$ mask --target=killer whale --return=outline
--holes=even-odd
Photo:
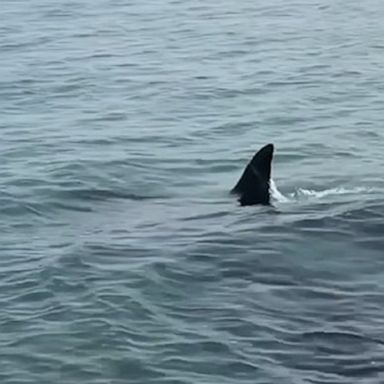
[[[258,205],[256,204],[265,205],[271,205],[270,189],[271,169],[271,165],[273,157],[274,148],[274,144],[267,144],[256,153],[246,167],[242,175],[236,185],[231,191],[231,193],[238,196],[238,200],[241,206]]]

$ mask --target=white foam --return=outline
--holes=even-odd
[[[284,203],[292,201],[293,199],[308,198],[320,199],[328,196],[337,195],[343,195],[364,193],[368,193],[373,191],[373,189],[361,187],[350,188],[340,187],[333,188],[322,190],[315,190],[309,189],[299,188],[294,192],[289,194],[288,197],[283,195],[277,188],[275,183],[271,178],[270,183],[270,191],[272,199],[279,203]]]
[[[280,192],[277,188],[275,183],[273,179],[271,179],[270,182],[270,192],[273,199],[279,202],[287,202],[290,200],[287,198],[282,194]]]
[[[321,198],[332,195],[340,195],[353,194],[365,192],[366,193],[370,191],[370,189],[361,187],[349,188],[339,187],[335,187],[337,188],[333,188],[319,191],[308,189],[299,188],[296,192],[295,192],[289,195],[292,197],[308,197]]]

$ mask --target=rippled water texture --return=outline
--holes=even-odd
[[[381,0],[351,1],[288,0],[234,1],[152,1],[98,0],[94,1],[2,0],[0,31],[0,382],[6,384],[36,383],[276,384],[319,384],[384,383],[384,215],[383,180],[384,4]],[[254,152],[270,141],[277,147],[272,171],[276,187],[273,208],[242,207],[228,194]]]

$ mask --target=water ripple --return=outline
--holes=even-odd
[[[304,1],[184,2],[75,1],[56,3],[39,0],[32,2],[3,0],[0,30],[0,106],[2,119],[0,123],[0,305],[0,383],[142,383],[181,384],[204,383],[330,383],[383,383],[383,218],[382,94],[383,88],[382,44],[384,7],[380,1],[320,3],[314,0]],[[266,142],[276,143],[273,171],[276,198],[273,207],[242,207],[228,194],[249,158]]]

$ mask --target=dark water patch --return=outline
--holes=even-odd
[[[92,208],[81,205],[75,204],[63,203],[57,202],[53,202],[51,203],[52,207],[53,207],[57,209],[66,211],[85,212],[92,212]]]
[[[321,345],[321,343],[334,345],[335,347],[339,347],[343,345],[348,345],[352,347],[356,352],[360,353],[362,347],[363,349],[364,344],[369,344],[371,343],[380,345],[384,347],[384,340],[369,337],[355,333],[342,332],[320,331],[313,331],[311,332],[305,332],[300,336],[306,341],[310,341],[315,344],[318,343]],[[358,346],[358,349],[355,347]]]
[[[181,220],[185,221],[196,221],[214,219],[219,219],[230,215],[231,213],[227,211],[224,211],[220,212],[214,212],[205,214],[201,214],[189,217],[186,217]]]
[[[0,198],[0,211],[4,215],[10,217],[20,217],[31,216],[35,218],[43,220],[50,217],[50,211],[44,204],[38,203],[30,203],[22,200],[16,197],[8,198]],[[27,222],[23,223],[27,226],[28,224]]]
[[[61,192],[64,198],[79,200],[102,201],[116,199],[123,199],[137,201],[157,199],[161,199],[163,197],[157,196],[148,196],[142,195],[142,196],[134,194],[122,192],[123,191],[116,191],[104,189],[78,189],[76,190],[72,190]]]

